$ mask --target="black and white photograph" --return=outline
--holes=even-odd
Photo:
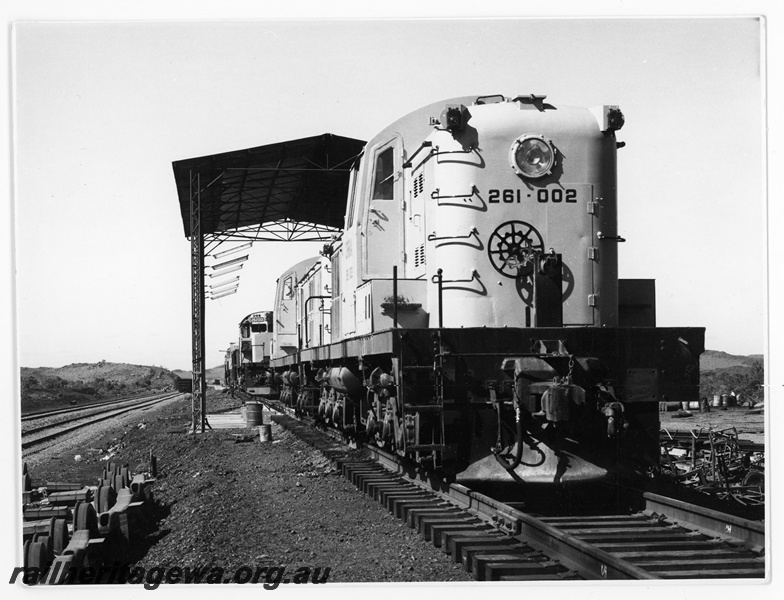
[[[11,2],[6,11],[7,80],[5,310],[7,529],[2,566],[15,593],[45,585],[80,592],[88,586],[123,594],[218,585],[261,592],[477,594],[484,588],[521,592],[714,596],[773,593],[775,401],[783,395],[776,325],[780,327],[781,209],[779,119],[781,12],[769,3],[647,3],[635,12],[624,2],[575,3],[400,4],[385,11],[353,2],[268,8],[230,1],[222,7],[174,2],[145,7]]]

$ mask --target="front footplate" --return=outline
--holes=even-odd
[[[522,483],[545,484],[563,484],[594,481],[605,478],[608,474],[607,470],[590,462],[576,454],[576,448],[571,449],[567,446],[559,449],[555,449],[538,440],[532,439],[523,443],[523,451],[520,463],[514,470],[509,470],[503,466],[499,460],[511,465],[517,450],[517,444],[501,452],[498,458],[490,451],[485,456],[473,461],[465,470],[457,474],[457,481],[463,482],[480,480],[484,481],[505,482],[516,481]]]

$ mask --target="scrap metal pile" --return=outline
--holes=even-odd
[[[129,549],[141,536],[149,517],[152,500],[151,486],[155,481],[156,461],[153,455],[144,473],[138,468],[134,475],[127,466],[111,463],[105,467],[97,486],[84,486],[77,483],[47,482],[34,487],[25,463],[23,471],[23,527],[25,584],[100,583],[96,580],[87,581],[83,576],[88,568],[94,570],[107,565],[120,564],[127,559]]]
[[[732,427],[721,430],[704,429],[672,432],[661,429],[661,449],[660,472],[662,476],[688,488],[710,495],[720,500],[730,500],[745,506],[764,506],[765,498],[764,473],[765,468],[764,449],[760,444],[752,444],[739,440],[736,428]]]

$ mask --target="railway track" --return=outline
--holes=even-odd
[[[110,406],[115,406],[129,402],[137,402],[150,397],[149,393],[136,396],[119,398],[101,401],[55,409],[47,410],[39,410],[22,413],[21,418],[22,422],[46,418],[62,414],[68,414],[98,408],[106,408]]]
[[[536,581],[548,580],[697,579],[760,579],[766,576],[764,525],[654,494],[643,493],[644,508],[638,512],[581,516],[544,516],[527,513],[510,504],[458,484],[445,484],[377,447],[364,447],[358,460],[356,452],[349,454],[337,431],[320,431],[286,414],[288,410],[276,403],[264,400],[269,407],[279,412],[272,419],[324,453],[359,490],[383,504],[391,513],[411,526],[479,580]]]
[[[88,414],[82,414],[53,422],[27,428],[22,433],[22,449],[27,450],[66,434],[73,432],[93,424],[110,419],[135,411],[146,409],[182,395],[180,392],[166,392],[142,400],[138,399],[108,404]],[[45,414],[41,413],[34,416],[38,419],[45,419],[54,415],[64,414],[60,410]]]
[[[23,435],[36,432],[57,424],[70,422],[93,415],[97,415],[116,408],[129,407],[135,406],[146,401],[161,398],[161,393],[130,398],[126,398],[75,407],[63,408],[26,414],[21,417]],[[164,395],[173,393],[168,391]]]

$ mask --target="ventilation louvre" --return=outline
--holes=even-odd
[[[424,189],[424,173],[420,172],[418,176],[414,179],[413,186],[413,192],[414,198],[418,197],[422,193]]]
[[[426,264],[425,251],[425,245],[421,244],[415,249],[414,256],[414,267],[417,268],[421,266]]]

